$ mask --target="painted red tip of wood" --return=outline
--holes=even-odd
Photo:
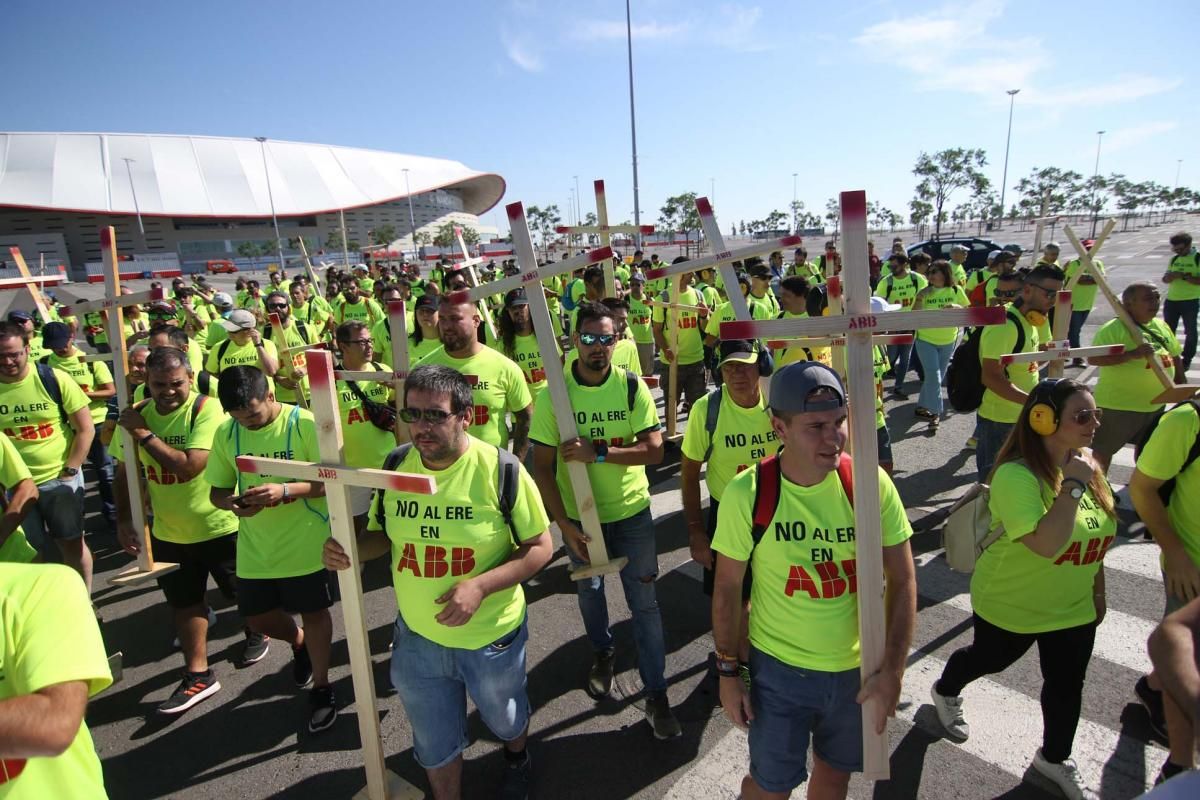
[[[567,226],[556,226],[555,231],[557,233],[571,233],[571,228]]]
[[[306,364],[310,385],[314,389],[327,389],[332,383],[332,373],[331,360],[328,353],[309,349],[306,353]]]
[[[725,340],[738,339],[751,339],[756,338],[758,325],[755,321],[732,321],[720,323],[720,338]]]
[[[665,277],[665,268],[659,268],[657,269],[647,270],[643,276],[648,280],[653,280]]]
[[[710,202],[707,197],[700,197],[695,200],[695,204],[697,208],[698,212],[701,216],[713,216],[713,210]]]
[[[506,205],[506,213],[510,221],[525,217],[524,216],[523,204],[519,201]]]
[[[463,235],[462,234],[463,230],[460,226],[455,226],[454,231],[456,235],[457,236]]]
[[[257,461],[255,458],[248,456],[238,456],[234,459],[239,472],[257,472]]]
[[[640,228],[640,232],[647,234],[652,233],[656,230],[654,225],[641,225]]]
[[[394,315],[404,315],[406,310],[404,300],[393,300],[388,302],[387,307],[389,316]]]
[[[112,229],[107,226],[100,227],[100,241],[102,248],[111,249],[113,245],[112,240]]]
[[[843,221],[866,221],[866,195],[864,190],[854,190],[840,193],[840,204]]]
[[[592,251],[588,254],[589,258],[589,263],[594,263],[612,258],[613,252],[610,246],[605,246]]]
[[[479,380],[479,375],[468,374],[464,376],[465,380],[467,381],[469,385],[474,386],[478,384]]]
[[[464,290],[452,292],[444,296],[446,301],[447,302],[453,304],[470,303],[468,292]]]
[[[605,190],[604,181],[603,179],[595,179],[594,182],[594,192],[599,195],[603,195]]]
[[[433,482],[431,478],[424,476],[418,476],[403,474],[396,474],[389,479],[392,489],[396,491],[420,494],[432,494],[434,490],[432,484]]]
[[[840,283],[840,276],[835,275],[827,279],[827,288],[829,297],[834,298],[840,298],[842,294],[842,289]]]
[[[1002,324],[1006,318],[1006,308],[1003,306],[985,306],[968,309],[968,325],[985,325]]]
[[[789,247],[802,244],[804,238],[800,236],[789,236],[783,238],[780,242],[780,247]]]
[[[20,248],[15,246],[9,248],[10,255],[15,257],[20,255]]]

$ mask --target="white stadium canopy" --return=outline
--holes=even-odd
[[[110,133],[0,133],[0,206],[97,214],[135,214],[134,194],[124,158],[128,158],[138,205],[143,216],[270,218],[272,195],[277,216],[298,216],[376,205],[427,192],[452,188],[462,196],[464,212],[481,215],[497,204],[505,192],[505,181],[497,174],[477,172],[456,161],[347,147],[269,140],[265,141],[266,166],[270,173],[270,195],[259,142],[252,138]],[[404,169],[410,170],[406,187]]]

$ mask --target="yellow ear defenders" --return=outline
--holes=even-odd
[[[1035,310],[1024,311],[1025,318],[1032,326],[1041,328],[1047,321],[1047,316],[1043,312]]]
[[[1061,379],[1049,379],[1039,382],[1032,392],[1032,403],[1030,407],[1028,416],[1030,429],[1042,436],[1051,436],[1056,432],[1059,424],[1059,413],[1052,396],[1054,389]]]

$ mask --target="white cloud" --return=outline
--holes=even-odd
[[[1151,121],[1127,128],[1118,129],[1106,133],[1103,139],[1103,152],[1108,153],[1117,152],[1140,144],[1146,140],[1164,133],[1172,131],[1178,128],[1178,123],[1174,121]]]
[[[507,31],[503,31],[501,37],[506,54],[510,60],[523,70],[529,72],[539,72],[543,67],[543,63],[539,55],[535,52],[523,41],[511,35]]]
[[[648,21],[635,21],[630,28],[633,39],[640,40],[668,41],[706,44],[737,51],[756,51],[765,49],[764,36],[757,28],[763,11],[759,7],[734,4],[724,4],[713,11],[695,14],[685,19],[670,22]],[[611,20],[589,19],[569,24],[571,38],[580,41],[625,40],[627,33],[625,20]]]
[[[1167,79],[1137,75],[1129,75],[1118,77],[1097,85],[1074,88],[1065,88],[1042,90],[1032,89],[1028,101],[1034,104],[1046,106],[1085,105],[1099,105],[1132,101],[1146,96],[1163,93],[1177,88],[1182,82],[1177,79]]]
[[[978,0],[977,2],[956,6],[947,6],[931,13],[879,23],[868,27],[854,40],[859,44],[873,48],[880,48],[893,52],[902,52],[928,45],[948,47],[958,51],[958,41],[981,35],[987,23],[1000,16],[1004,4],[998,0]]]

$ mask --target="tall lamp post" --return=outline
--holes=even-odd
[[[1101,149],[1102,137],[1106,131],[1102,130],[1097,132],[1097,150],[1094,170],[1091,203],[1093,211],[1093,217],[1090,237],[1095,238],[1098,217],[1098,208],[1096,204],[1096,192],[1098,180],[1098,171]]]
[[[284,271],[285,265],[276,211],[273,199],[273,194],[265,150],[265,143],[268,137],[254,137],[260,145],[260,149],[266,181],[274,231],[276,236],[277,254],[279,262],[279,269]]]
[[[798,228],[797,191],[797,181],[798,173],[792,173],[793,181],[793,201],[792,199],[793,224],[792,228],[794,234]]]
[[[1006,141],[1006,146],[1002,178],[1000,205],[1000,219],[1003,220],[1005,213],[1005,197],[1007,182],[1007,171],[1011,141],[1011,134],[1015,96],[1019,93],[1020,89],[1012,89],[1006,91],[1010,98],[1010,110]]]
[[[411,187],[409,181],[409,168],[403,168],[402,170],[405,179],[407,199],[410,219],[410,236],[414,254],[414,258],[416,258],[417,252],[415,217],[413,209],[413,205]]]
[[[144,250],[146,247],[144,227],[136,192],[136,188],[132,176],[131,165],[136,160],[124,156],[123,160],[126,166],[128,179],[132,195],[138,227],[142,237]],[[1178,183],[1178,172],[1177,177],[1176,183]]]
[[[640,210],[636,132],[633,65],[632,56],[632,32],[631,23],[630,0],[626,0],[627,30],[627,47],[630,105],[631,125],[632,160],[634,204],[634,225],[640,225]],[[635,234],[637,247],[641,246],[641,232]]]

